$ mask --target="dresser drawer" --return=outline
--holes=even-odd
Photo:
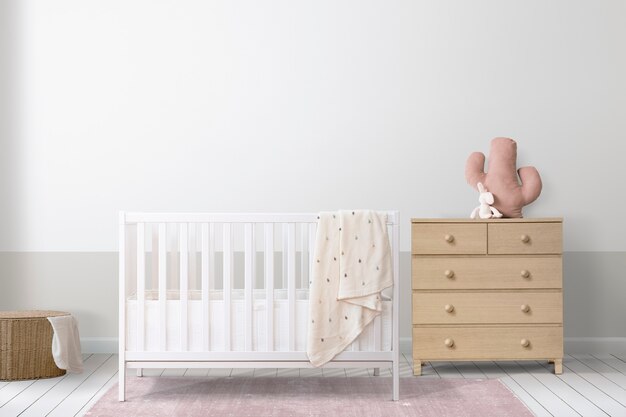
[[[489,254],[558,254],[562,253],[562,223],[525,223],[508,223],[498,224],[492,223],[488,224],[488,250]]]
[[[487,254],[487,224],[469,224],[462,223],[458,224],[446,223],[413,223],[412,228],[412,253],[417,254]]]
[[[412,256],[412,281],[413,289],[439,289],[443,290],[468,289],[505,289],[562,288],[562,260],[560,256],[473,257],[457,257],[439,256],[435,257],[419,256]]]
[[[562,324],[562,295],[561,291],[544,292],[422,292],[416,290],[413,294],[413,324],[524,324],[539,323]]]
[[[549,327],[527,326],[516,327],[413,327],[413,354],[414,360],[441,360],[520,359],[532,359],[561,358],[563,354],[563,332],[560,326]]]

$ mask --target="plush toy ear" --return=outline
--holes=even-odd
[[[477,185],[477,187],[480,193],[484,193],[485,191],[485,189],[482,183],[480,182],[478,182]]]
[[[485,202],[490,205],[494,203],[494,197],[492,193],[491,192],[487,192],[483,194],[484,198],[485,198]]]

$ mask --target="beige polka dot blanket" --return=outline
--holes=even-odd
[[[314,263],[310,289],[307,352],[310,362],[315,366],[323,365],[351,344],[374,318],[381,313],[381,291],[393,285],[393,276],[390,245],[387,233],[386,214],[368,210],[357,210],[353,211],[323,212],[319,216],[314,252]]]

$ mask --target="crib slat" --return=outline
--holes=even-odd
[[[259,288],[257,265],[257,240],[258,230],[257,223],[252,223],[252,239],[251,248],[252,252],[251,267],[252,270],[251,275],[251,311],[249,316],[251,321],[251,327],[250,336],[252,345],[250,350],[258,350],[259,338],[256,330],[259,326],[258,320],[255,323],[255,289]],[[254,346],[255,331],[256,333],[256,349]]]
[[[180,266],[180,296],[179,300],[180,304],[180,340],[181,350],[184,351],[188,350],[188,269],[188,224],[183,222],[180,226],[179,246]]]
[[[264,224],[265,245],[264,249],[265,277],[266,311],[266,323],[267,329],[266,333],[267,341],[267,351],[274,351],[274,265],[274,225],[270,223]]]
[[[198,282],[197,271],[198,267],[197,263],[198,247],[198,239],[201,234],[200,230],[195,223],[189,223],[188,226],[188,289],[192,290],[198,288]]]
[[[300,263],[300,284],[299,288],[308,288],[308,262],[309,260],[307,255],[308,253],[308,224],[302,223],[300,226],[301,233],[300,238],[301,242]]]
[[[282,282],[280,288],[283,289],[287,288],[288,260],[287,261],[288,243],[288,224],[283,222],[282,227],[282,274],[281,278]]]
[[[203,350],[208,352],[210,344],[210,333],[209,328],[210,319],[209,288],[209,267],[210,263],[209,256],[209,223],[203,223],[201,227],[201,270],[202,306],[202,336]]]
[[[158,226],[158,264],[158,278],[159,282],[158,286],[159,306],[159,345],[161,351],[167,351],[166,341],[167,315],[166,302],[167,296],[166,292],[167,284],[167,258],[166,235],[166,224],[161,222]]]
[[[215,260],[215,228],[214,223],[209,223],[209,255],[210,263],[208,271],[209,273],[209,290],[215,290],[215,268],[214,264]]]
[[[357,352],[355,351],[360,351],[360,346],[359,342],[358,337],[350,344],[350,351]]]
[[[287,286],[289,310],[288,322],[289,324],[289,330],[288,347],[289,351],[295,351],[295,325],[296,321],[295,316],[295,288],[296,284],[295,269],[295,223],[289,223],[287,227],[287,279],[288,281]]]
[[[252,351],[252,271],[252,257],[253,259],[252,247],[253,235],[252,224],[246,223],[244,226],[244,313],[245,315],[244,320],[245,324],[244,345],[246,351]]]
[[[381,351],[382,330],[381,323],[381,315],[379,315],[375,317],[374,322],[374,350],[378,352]]]
[[[158,240],[157,225],[153,225],[150,232],[151,238],[151,283],[149,287],[152,291],[158,288],[158,255],[157,257]]]
[[[144,340],[144,336],[145,322],[144,318],[145,312],[145,223],[138,223],[137,226],[137,344],[136,351],[142,351],[145,349]]]
[[[308,266],[308,285],[304,288],[309,288],[312,282],[313,273],[312,271],[314,263],[313,260],[314,256],[315,238],[317,225],[314,223],[309,223],[309,250],[308,257],[309,261]]]
[[[232,276],[232,243],[231,239],[232,231],[232,223],[224,223],[223,228],[223,290],[224,322],[224,351],[231,351],[231,298]]]
[[[252,283],[251,287],[253,295],[253,302],[252,306],[254,311],[254,290],[258,287],[257,278],[257,224],[253,223],[251,225],[252,229],[251,248],[252,257],[251,258],[251,277]]]

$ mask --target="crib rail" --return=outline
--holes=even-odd
[[[119,286],[120,400],[124,391],[124,368],[129,367],[166,367],[185,362],[190,368],[210,361],[209,367],[227,363],[272,364],[282,361],[307,367],[307,359],[303,347],[296,344],[296,315],[297,289],[308,289],[313,265],[313,251],[317,220],[316,213],[157,213],[119,212]],[[373,324],[374,346],[368,351],[361,351],[357,342],[336,358],[345,366],[364,364],[374,366],[387,362],[392,363],[396,376],[398,361],[398,284],[393,287],[391,351],[381,352],[382,329],[380,317]],[[279,351],[276,342],[274,289],[287,290],[287,350]],[[244,341],[242,350],[232,345],[233,289],[243,290]],[[264,290],[266,328],[263,335],[263,348],[254,348],[254,290]],[[221,291],[223,334],[214,341],[211,325],[214,320],[210,296],[216,290]],[[392,247],[394,274],[398,275],[398,212],[388,212],[388,228]],[[190,328],[190,290],[200,293],[201,313],[201,329]],[[146,329],[147,315],[148,295],[158,293],[157,308],[158,331]],[[178,332],[175,340],[170,333],[172,301],[176,303]],[[131,347],[127,338],[129,330],[127,326],[134,326],[136,333]],[[133,319],[129,321],[127,301],[133,295]],[[168,291],[177,291],[177,300],[168,300]],[[237,256],[242,254],[242,262],[235,263]],[[394,383],[394,399],[398,395]],[[276,274],[280,268],[280,280]]]

